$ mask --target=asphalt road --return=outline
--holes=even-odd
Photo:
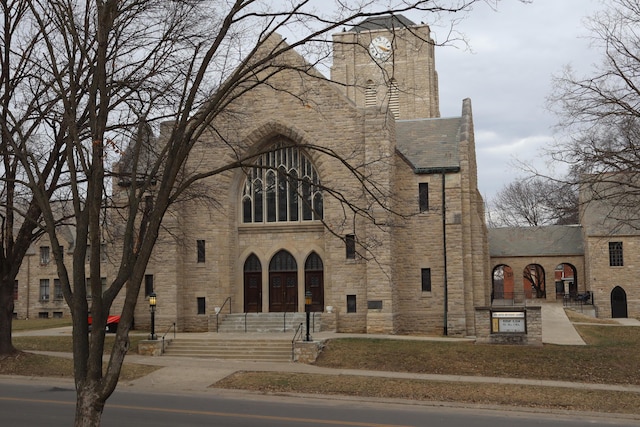
[[[128,426],[145,427],[205,426],[228,427],[309,427],[332,426],[357,427],[412,427],[435,426],[458,427],[510,427],[515,425],[522,427],[544,426],[573,427],[589,425],[600,426],[640,426],[638,421],[614,420],[604,417],[580,417],[552,414],[509,412],[478,409],[447,408],[417,405],[373,403],[344,398],[328,399],[270,396],[234,393],[180,394],[161,394],[118,391],[108,400],[103,417],[102,426],[124,427]],[[4,426],[28,426],[65,427],[73,424],[75,393],[71,387],[63,385],[31,384],[9,381],[0,383],[0,423]]]

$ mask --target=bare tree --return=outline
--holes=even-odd
[[[234,103],[248,93],[265,87],[286,92],[288,88],[274,84],[284,72],[313,79],[325,79],[313,68],[316,62],[326,60],[329,33],[369,17],[415,10],[426,14],[449,13],[462,10],[477,0],[419,1],[399,0],[391,9],[385,1],[349,7],[342,1],[325,13],[316,11],[308,1],[286,2],[255,1],[213,2],[150,0],[106,0],[79,2],[38,0],[27,2],[38,38],[34,56],[24,58],[35,71],[29,74],[36,84],[48,85],[55,101],[52,109],[59,115],[49,136],[56,144],[51,151],[65,164],[57,170],[65,173],[52,192],[45,184],[52,180],[40,166],[43,158],[12,140],[8,150],[16,151],[50,239],[64,296],[73,316],[74,373],[77,393],[76,426],[99,425],[105,402],[115,389],[128,345],[128,335],[145,270],[157,240],[166,212],[200,182],[234,169],[251,167],[261,152],[247,151],[243,141],[235,140],[222,130],[243,113],[234,109]],[[360,184],[358,189],[325,188],[356,215],[379,220],[372,212],[388,210],[389,193],[374,182],[380,163],[389,159],[367,159],[367,164],[351,164],[349,154],[317,146],[308,146],[345,166]],[[102,290],[100,253],[105,234],[104,220],[120,216],[118,233],[119,253],[111,282]],[[212,134],[217,136],[216,143],[228,149],[224,162],[208,169],[189,170],[186,163],[195,146]],[[56,226],[67,210],[77,233],[71,268],[67,268],[61,255]],[[119,296],[124,299],[120,322],[107,366],[103,368],[105,324],[114,302]],[[166,121],[160,141],[150,134]],[[60,198],[70,202],[61,212],[53,202]],[[311,62],[299,60],[295,50],[305,50]],[[305,94],[290,91],[291,100],[305,101]],[[110,186],[111,178],[122,185],[115,195]],[[90,312],[95,326],[89,332],[86,318]],[[287,43],[275,33],[287,34]]]
[[[510,227],[577,224],[578,203],[576,187],[572,183],[562,182],[541,177],[532,177],[507,184],[495,197],[491,202],[492,209],[489,219],[489,225],[493,227],[505,226]]]
[[[67,129],[64,119],[57,113],[55,106],[59,98],[51,88],[51,81],[31,78],[39,68],[36,64],[37,47],[41,39],[40,34],[27,24],[30,18],[29,2],[21,0],[0,2],[0,10],[3,16],[0,49],[0,149],[2,177],[0,181],[0,219],[2,227],[0,233],[0,355],[15,353],[11,334],[14,304],[14,284],[26,253],[32,243],[42,235],[41,208],[34,198],[27,182],[22,163],[29,152],[39,172],[32,184],[40,188],[44,197],[50,197],[55,190],[63,169],[62,145]]]
[[[640,195],[640,153],[638,143],[640,132],[640,81],[638,77],[640,70],[640,59],[637,53],[640,37],[637,31],[637,22],[640,17],[640,0],[612,0],[606,5],[606,9],[592,16],[588,21],[587,27],[590,31],[593,46],[602,52],[602,60],[594,69],[590,76],[579,76],[568,67],[563,74],[555,79],[555,89],[549,100],[561,119],[560,127],[567,135],[566,141],[551,152],[553,159],[569,164],[579,174],[581,189],[581,206],[586,209],[590,205],[597,208],[599,213],[619,224],[626,224],[637,230],[640,216],[637,206]]]

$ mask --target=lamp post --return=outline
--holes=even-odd
[[[312,294],[310,290],[307,290],[305,294],[305,300],[306,322],[306,336],[305,341],[311,341],[310,332],[310,311],[312,300]]]
[[[156,299],[156,295],[153,291],[149,296],[149,301],[151,316],[151,332],[149,338],[151,340],[156,340],[157,338],[155,332],[155,323]]]

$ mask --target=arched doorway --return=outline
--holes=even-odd
[[[523,271],[523,285],[525,297],[528,299],[537,298],[546,298],[545,271],[541,265],[537,264],[528,264]]]
[[[627,305],[627,299],[625,290],[621,286],[616,286],[611,293],[611,318],[628,318]]]
[[[262,270],[260,261],[255,254],[251,254],[245,262],[244,267],[244,311],[257,313],[262,311]]]
[[[556,293],[556,297],[561,298],[568,294],[572,298],[576,298],[578,295],[578,284],[577,269],[572,264],[566,263],[561,263],[556,266],[554,274]]]
[[[294,257],[286,250],[280,250],[272,259],[269,266],[269,312],[296,312],[298,307],[297,270],[297,263]]]
[[[322,312],[324,305],[323,267],[323,261],[317,253],[313,252],[307,258],[305,265],[305,295],[307,291],[311,291],[312,302],[310,307],[310,311],[315,312]]]
[[[514,278],[512,268],[507,265],[502,264],[495,267],[493,271],[492,284],[492,301],[510,300],[514,300]]]

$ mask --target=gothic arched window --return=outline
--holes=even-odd
[[[323,219],[323,196],[318,175],[311,162],[298,147],[277,145],[274,150],[263,154],[258,158],[254,167],[249,169],[243,188],[242,201],[243,223],[262,223],[312,221]]]

